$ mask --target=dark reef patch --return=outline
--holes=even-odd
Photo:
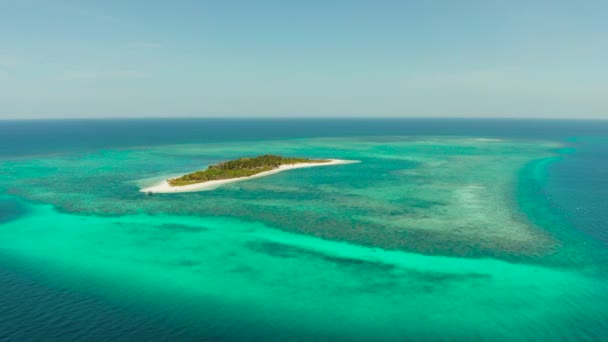
[[[208,228],[200,226],[189,225],[183,224],[167,223],[169,224],[162,224],[157,227],[161,229],[167,231],[179,233],[197,233],[209,230]]]
[[[365,268],[368,269],[377,269],[387,271],[394,269],[396,266],[387,264],[352,258],[336,257],[331,256],[321,253],[289,245],[271,242],[251,242],[246,246],[250,249],[257,252],[282,258],[298,258],[302,257],[316,259],[327,262],[333,263],[340,266],[347,267],[357,267],[357,269]]]
[[[17,202],[13,200],[4,199],[0,199],[0,224],[2,224],[15,220],[24,215],[27,211],[25,207]]]
[[[418,288],[429,294],[455,282],[464,282],[473,287],[482,282],[493,280],[491,275],[478,273],[459,273],[425,272],[390,264],[353,258],[336,257],[306,249],[274,242],[250,242],[247,247],[256,252],[265,254],[280,258],[307,258],[318,261],[331,263],[339,267],[351,270],[358,273],[365,272],[372,272],[375,276],[366,278],[364,282],[356,284],[351,284],[345,287],[353,291],[375,292],[388,291],[398,291],[403,284],[404,277],[412,288]]]
[[[325,254],[289,245],[272,242],[250,242],[247,247],[257,252],[281,258],[307,258],[316,259],[320,261],[332,263],[340,267],[351,268],[357,272],[374,271],[380,272],[381,276],[372,278],[360,286],[364,286],[366,291],[377,291],[383,289],[389,289],[400,284],[396,279],[405,277],[411,280],[411,286],[422,287],[429,289],[455,282],[467,281],[468,282],[474,281],[490,280],[492,276],[485,274],[474,273],[458,274],[435,272],[425,272],[384,263],[353,258],[339,257],[330,256]]]
[[[180,266],[185,267],[193,267],[201,264],[201,262],[189,259],[181,259],[176,263]]]

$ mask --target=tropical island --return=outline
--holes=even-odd
[[[235,178],[248,177],[264,172],[273,170],[278,168],[282,165],[291,165],[305,163],[323,163],[330,162],[330,160],[321,160],[302,158],[288,158],[276,155],[271,155],[267,154],[251,158],[241,158],[234,160],[223,162],[210,166],[206,169],[187,174],[180,177],[168,180],[169,184],[173,186],[181,186],[215,180],[219,180]]]
[[[212,190],[224,184],[239,181],[266,176],[283,171],[300,168],[330,165],[334,165],[354,163],[359,161],[332,159],[317,159],[284,157],[276,155],[265,154],[260,156],[248,158],[241,158],[212,165],[203,170],[197,171],[174,178],[168,179],[157,185],[139,190],[150,194],[154,193],[187,192]]]

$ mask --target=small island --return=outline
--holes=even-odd
[[[174,178],[168,179],[154,186],[139,190],[148,194],[158,193],[188,192],[212,190],[224,184],[234,182],[267,176],[276,173],[293,169],[319,166],[355,163],[359,161],[332,159],[317,159],[285,157],[268,154],[249,158],[241,158],[212,165],[203,170],[197,171]]]
[[[206,169],[187,174],[180,177],[168,180],[168,183],[172,186],[180,186],[216,180],[220,180],[245,177],[249,177],[260,173],[270,171],[278,168],[283,165],[290,165],[306,163],[327,163],[331,160],[321,160],[302,158],[288,158],[276,155],[270,155],[268,154],[251,158],[241,158],[225,162],[210,166]]]

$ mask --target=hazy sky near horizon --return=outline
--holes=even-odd
[[[608,118],[608,1],[492,1],[406,1],[372,0],[240,1],[18,0],[0,0],[0,118],[107,117],[258,117],[316,117],[339,116],[426,117],[430,116]]]

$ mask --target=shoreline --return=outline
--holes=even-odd
[[[139,192],[152,193],[171,193],[194,192],[214,190],[225,184],[249,180],[251,179],[264,177],[281,172],[295,169],[325,166],[340,165],[356,163],[361,162],[356,160],[328,159],[330,162],[316,163],[304,163],[280,165],[278,168],[256,174],[251,176],[218,180],[214,180],[198,183],[180,186],[172,186],[165,180],[155,185],[140,189]]]

